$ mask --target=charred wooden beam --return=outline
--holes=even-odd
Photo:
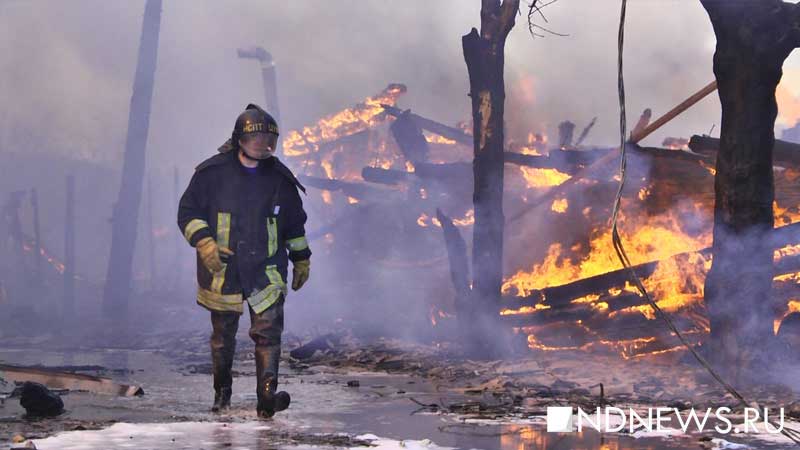
[[[800,165],[800,144],[793,143],[777,139],[775,139],[775,143],[773,149],[773,161],[775,165],[795,166]],[[720,146],[720,139],[707,136],[694,135],[690,138],[689,147],[693,152],[702,154],[711,158],[715,158]]]
[[[573,139],[575,127],[574,123],[568,120],[560,123],[558,127],[559,138],[558,145],[559,148],[564,148],[571,147],[573,143]]]
[[[357,204],[353,205],[345,205],[348,209],[341,215],[332,222],[317,229],[307,233],[307,238],[310,243],[317,239],[331,233],[343,225],[357,221],[364,220],[365,216],[374,209],[375,204]]]
[[[598,117],[594,117],[584,128],[581,133],[575,144],[576,147],[581,145],[584,140],[585,140],[589,133],[596,123]]]
[[[687,161],[697,162],[701,161],[708,164],[714,164],[714,159],[708,155],[689,152],[682,150],[676,150],[654,147],[646,147],[634,146],[633,149],[644,154],[657,158],[675,159]]]
[[[647,317],[638,311],[633,311],[611,316],[601,311],[583,311],[582,314],[564,315],[563,320],[551,320],[540,315],[542,313],[528,314],[505,315],[500,318],[502,324],[534,333],[543,345],[564,346],[579,346],[592,342],[607,341],[620,341],[647,338],[661,339],[679,346],[679,342],[661,322]],[[697,335],[700,331],[692,316],[680,314],[672,316],[673,321],[682,334]],[[579,340],[570,342],[575,336]]]
[[[460,232],[453,222],[451,218],[445,215],[441,210],[437,208],[436,212],[438,220],[441,224],[446,248],[448,256],[451,278],[456,294],[456,304],[457,310],[461,310],[462,306],[468,304],[467,301],[471,291],[469,282],[470,278],[466,243]]]
[[[324,190],[333,191],[340,191],[347,196],[359,199],[371,196],[375,196],[379,195],[381,191],[375,187],[362,183],[344,181],[333,179],[309,176],[299,176],[298,178],[304,185]]]
[[[405,111],[399,108],[389,105],[381,104],[385,111],[392,116],[399,117],[404,114],[407,114],[409,118],[413,119],[416,123],[421,128],[462,144],[471,146],[473,143],[473,137],[465,133],[460,129],[445,125],[439,122],[426,118],[410,112],[410,109]]]
[[[407,160],[415,163],[420,162],[424,162],[428,160],[429,148],[428,144],[417,121],[412,118],[410,110],[406,110],[398,116],[396,120],[390,125],[390,129],[403,154]]]
[[[363,179],[369,182],[390,185],[396,185],[402,182],[407,181],[415,175],[414,172],[404,171],[406,170],[386,169],[375,167],[364,167],[361,174]]]

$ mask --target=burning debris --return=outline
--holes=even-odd
[[[539,261],[531,263],[529,251],[517,256],[511,244],[511,256],[518,268],[503,279],[503,306],[497,311],[505,324],[525,336],[529,347],[536,350],[607,350],[627,358],[682,351],[676,340],[655,323],[655,314],[628,280],[616,258],[606,220],[616,181],[610,169],[586,173],[586,168],[609,155],[614,149],[585,147],[581,144],[594,120],[575,142],[573,123],[563,121],[555,148],[549,147],[547,135],[532,132],[521,142],[510,139],[505,152],[507,204],[523,206],[570,179],[574,187],[551,200],[545,213],[561,229],[547,233],[555,239],[543,247]],[[395,106],[405,87],[393,83],[379,94],[303,129],[291,132],[285,146],[285,156],[303,168],[305,184],[317,188],[323,208],[334,210],[371,207],[374,214],[403,198],[417,227],[435,232],[446,222],[465,231],[472,227],[476,216],[471,204],[471,135],[458,127],[446,125]],[[710,329],[703,301],[705,276],[711,264],[711,233],[714,139],[696,136],[691,139],[667,138],[663,148],[633,146],[634,181],[625,192],[621,229],[637,270],[661,308],[677,316],[683,330],[695,344],[703,341]],[[775,333],[795,305],[800,269],[792,250],[800,240],[793,227],[776,231],[776,264]],[[787,165],[779,171],[775,212],[784,227],[800,219],[797,205],[792,192],[797,187],[792,153],[797,151],[787,142],[785,151],[776,149],[776,164]],[[431,323],[435,325],[455,313],[453,304],[432,306]],[[453,270],[455,290],[465,296],[465,268]],[[632,133],[637,134],[651,126],[648,109]],[[401,235],[386,236],[391,240],[407,241],[416,238],[406,229]],[[508,242],[527,239],[524,234],[513,230]],[[511,219],[527,221],[518,214]]]

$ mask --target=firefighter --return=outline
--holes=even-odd
[[[231,374],[239,319],[246,303],[249,309],[250,323],[249,335],[254,340],[257,378],[257,412],[259,417],[268,418],[289,406],[290,398],[286,391],[277,392],[281,339],[284,322],[284,304],[287,293],[287,262],[293,262],[292,290],[299,290],[308,279],[311,253],[305,236],[304,225],[307,219],[298,190],[306,191],[287,167],[274,156],[278,135],[277,122],[258,105],[250,104],[237,118],[230,141],[221,148],[221,152],[198,165],[188,187],[180,200],[178,215],[178,226],[189,244],[197,249],[197,303],[210,311],[212,328],[210,341],[215,395],[212,411],[217,412],[230,407],[232,379]]]

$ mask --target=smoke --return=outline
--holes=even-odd
[[[449,124],[469,117],[468,81],[459,38],[479,23],[479,2],[405,2],[402,8],[350,0],[337,2],[334,8],[303,2],[254,1],[214,2],[177,0],[164,4],[148,157],[152,165],[187,165],[184,159],[195,160],[209,154],[227,134],[238,111],[251,101],[262,103],[263,93],[257,62],[237,58],[235,48],[258,45],[272,52],[278,66],[278,87],[285,129],[300,128],[321,116],[351,104],[395,81],[409,85],[402,105]],[[0,55],[3,131],[0,141],[2,148],[29,147],[117,163],[122,151],[144,1],[113,3],[91,0],[70,3],[43,1],[4,3],[0,11],[2,50]],[[591,142],[614,142],[615,1],[579,2],[564,0],[546,10],[552,27],[570,36],[534,39],[527,33],[524,15],[519,17],[507,45],[508,121],[520,131],[543,127],[551,131],[565,117],[584,125],[595,115],[601,118]],[[713,33],[699,2],[669,2],[650,0],[632,5],[627,54],[630,66],[626,74],[633,112],[652,106],[656,115],[711,79]],[[709,129],[718,115],[710,99],[663,130],[665,134],[683,135]],[[42,117],[47,117],[48,128],[41,128]]]
[[[258,63],[236,57],[238,47],[263,46],[275,57],[284,133],[315,122],[319,117],[351,105],[397,81],[409,86],[399,106],[448,124],[469,118],[468,81],[460,37],[479,25],[480,2],[410,0],[398,5],[350,0],[322,4],[317,2],[172,0],[164,3],[147,159],[154,186],[155,228],[168,230],[171,238],[158,241],[159,267],[170,267],[176,196],[173,190],[173,170],[177,170],[182,191],[194,166],[207,157],[228,137],[236,116],[248,102],[263,104],[264,95]],[[0,192],[30,188],[45,173],[48,183],[40,184],[44,241],[60,255],[63,211],[62,180],[75,161],[104,167],[103,177],[77,179],[78,203],[84,221],[78,236],[81,272],[94,282],[104,277],[110,228],[107,223],[117,189],[116,177],[121,164],[144,0],[123,2],[37,0],[0,2],[0,153],[22,155],[1,164]],[[570,36],[531,38],[523,13],[509,36],[506,52],[507,121],[508,137],[518,139],[531,131],[555,136],[558,122],[571,119],[580,131],[595,115],[600,119],[585,143],[613,146],[617,141],[616,66],[617,1],[562,0],[545,10],[551,28]],[[631,118],[649,106],[656,117],[712,79],[711,63],[715,40],[708,18],[698,0],[639,0],[629,7],[626,80]],[[365,245],[362,256],[345,265],[317,251],[307,294],[289,295],[303,304],[304,317],[322,320],[368,313],[407,314],[411,304],[427,313],[428,306],[417,301],[430,293],[418,288],[424,284],[449,284],[444,260],[434,270],[420,269],[409,279],[395,280],[389,267],[376,264]],[[719,118],[718,102],[712,95],[656,133],[645,145],[658,145],[664,137],[706,132]],[[181,269],[187,282],[194,272],[191,250],[184,245]],[[333,219],[309,207],[309,232]],[[140,231],[136,267],[146,266],[146,233]],[[381,256],[390,261],[408,260],[410,249],[391,249]],[[327,303],[326,293],[350,283],[336,303]],[[542,233],[532,245],[545,248],[551,234]],[[355,227],[343,230],[343,237],[370,233]],[[430,243],[423,241],[411,249],[430,250]],[[452,298],[451,289],[443,289],[439,298]],[[370,288],[357,280],[375,280]]]

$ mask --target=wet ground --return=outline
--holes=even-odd
[[[106,374],[118,381],[142,385],[146,395],[133,398],[103,396],[84,392],[71,392],[63,396],[67,412],[55,419],[27,420],[17,399],[7,399],[0,407],[0,448],[7,448],[13,435],[21,434],[32,440],[38,449],[105,449],[109,448],[180,449],[350,448],[371,445],[380,448],[437,448],[525,450],[530,449],[634,449],[737,448],[723,442],[715,442],[695,436],[636,438],[622,434],[578,433],[546,433],[544,418],[511,416],[490,420],[466,420],[462,417],[422,411],[417,402],[446,404],[475,398],[451,393],[422,379],[405,376],[374,373],[332,373],[328,368],[317,366],[298,372],[283,367],[282,387],[292,395],[292,407],[271,420],[258,420],[255,414],[254,369],[250,360],[237,361],[234,370],[241,374],[234,381],[233,408],[224,416],[207,412],[213,398],[210,375],[190,372],[185,364],[175,364],[162,354],[148,351],[90,350],[79,352],[56,352],[4,349],[0,351],[0,360],[10,364],[59,366],[80,365],[99,365],[108,369]],[[751,443],[749,448],[772,448],[761,442]],[[358,380],[360,387],[347,387],[347,381]]]

